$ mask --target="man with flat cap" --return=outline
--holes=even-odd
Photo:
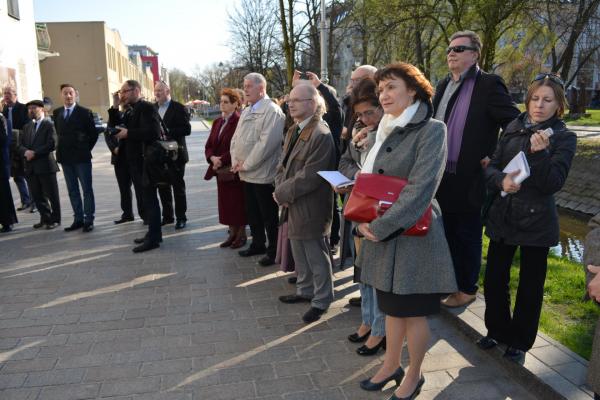
[[[26,104],[31,121],[24,125],[19,144],[19,154],[25,158],[25,174],[34,202],[40,213],[40,222],[34,225],[35,229],[42,228],[53,229],[60,225],[61,216],[58,187],[56,174],[59,170],[54,154],[55,147],[57,139],[54,125],[50,119],[44,118],[44,103],[40,100],[33,100]]]

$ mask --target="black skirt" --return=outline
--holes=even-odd
[[[439,313],[440,307],[441,294],[415,294],[401,295],[388,292],[384,292],[377,289],[376,291],[379,309],[385,314],[394,317],[404,318],[413,317],[418,317],[431,315]]]

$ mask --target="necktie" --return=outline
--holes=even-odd
[[[286,167],[290,155],[300,135],[301,129],[298,125],[294,133],[291,138],[288,146],[287,153],[285,157],[283,162],[283,166]]]
[[[8,110],[7,130],[7,135],[10,137],[12,137],[12,130],[13,126],[12,115],[12,107],[9,107]]]
[[[67,109],[66,110],[65,117],[65,121],[68,121],[69,118],[71,113],[71,109],[69,108]]]

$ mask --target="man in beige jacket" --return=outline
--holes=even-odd
[[[266,93],[267,84],[264,76],[258,73],[250,73],[244,77],[244,93],[249,105],[241,114],[237,127],[231,142],[232,171],[238,172],[241,180],[245,182],[244,188],[246,212],[252,236],[252,242],[248,249],[239,252],[240,256],[245,257],[267,253],[258,263],[263,266],[268,266],[274,264],[277,245],[278,215],[278,207],[272,198],[277,164],[281,153],[285,117],[279,106],[272,101]],[[268,247],[265,245],[268,238]]]

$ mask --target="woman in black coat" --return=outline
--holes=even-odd
[[[0,232],[4,233],[12,231],[12,225],[17,223],[17,218],[9,182],[10,174],[9,139],[8,139],[6,125],[4,116],[0,114],[0,223],[1,227]]]
[[[500,140],[485,174],[488,189],[494,196],[487,215],[486,234],[490,239],[484,283],[486,307],[485,322],[488,332],[478,343],[481,348],[490,349],[500,342],[508,345],[504,356],[514,361],[523,361],[524,353],[531,348],[536,337],[541,309],[549,248],[558,244],[559,234],[558,216],[553,195],[564,186],[576,147],[576,135],[567,129],[561,118],[567,105],[564,93],[564,85],[558,76],[551,74],[539,74],[529,87],[526,98],[527,111],[508,125]],[[520,184],[513,181],[519,171],[504,174],[503,169],[522,150],[530,167],[530,176]],[[520,247],[520,265],[519,280],[514,311],[511,318],[509,283],[511,266],[517,247]]]

